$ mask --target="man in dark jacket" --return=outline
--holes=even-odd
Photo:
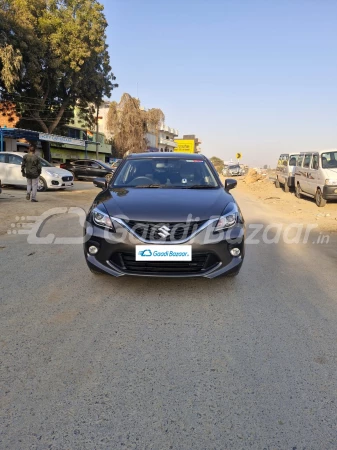
[[[30,201],[30,196],[32,202],[37,202],[36,197],[37,189],[38,185],[39,177],[41,173],[41,165],[39,157],[35,153],[35,147],[30,143],[29,150],[29,154],[24,155],[22,164],[21,168],[22,174],[27,180],[27,192],[26,199]]]

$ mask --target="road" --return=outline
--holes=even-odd
[[[18,450],[119,449],[201,449],[332,450],[337,448],[337,353],[336,236],[327,244],[317,245],[317,235],[310,236],[309,243],[296,245],[263,243],[247,245],[247,256],[240,275],[234,279],[192,280],[120,278],[93,275],[87,270],[80,245],[46,245],[28,244],[25,235],[2,235],[0,239],[0,325],[1,329],[0,402],[0,448]],[[235,192],[248,224],[290,223],[291,218],[277,217],[256,200]],[[76,216],[67,214],[49,220],[41,236],[52,232],[59,236],[81,236]],[[85,201],[78,195],[78,204],[87,207],[97,191],[88,186]],[[17,202],[19,216],[23,213],[24,201]],[[41,209],[48,192],[40,196]]]

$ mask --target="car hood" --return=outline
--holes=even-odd
[[[107,190],[98,195],[95,202],[96,204],[103,203],[110,216],[122,218],[129,220],[149,222],[176,222],[185,221],[189,215],[192,215],[192,220],[198,220],[203,221],[215,216],[220,216],[227,204],[231,201],[233,201],[233,197],[222,188],[216,189],[154,189],[138,188],[115,188],[117,189]]]
[[[51,172],[56,173],[62,176],[72,176],[72,173],[67,170],[61,168],[55,167],[42,167],[42,173],[46,172],[47,171]]]

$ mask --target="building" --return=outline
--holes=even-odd
[[[100,109],[99,127],[100,131],[96,137],[96,132],[89,132],[79,118],[79,111],[75,109],[74,120],[74,124],[66,126],[64,136],[58,136],[46,133],[41,133],[50,144],[50,149],[51,159],[53,163],[61,163],[70,160],[85,158],[96,159],[96,142],[98,142],[98,159],[108,162],[111,158],[111,145],[106,142],[106,138],[104,132],[106,128],[106,120],[109,104],[104,103]],[[23,151],[28,147],[27,140],[23,138],[17,141],[8,137],[3,140],[2,146],[5,151]],[[20,118],[14,114],[11,121],[5,112],[0,115],[0,128],[14,129]],[[41,151],[41,142],[35,139],[38,151]],[[26,129],[23,135],[28,136]],[[15,105],[10,105],[11,108],[15,109]]]
[[[176,145],[175,139],[179,134],[178,130],[172,128],[162,123],[159,127],[158,134],[158,147],[160,152],[173,152],[177,147],[177,143]]]
[[[183,135],[183,137],[178,139],[175,139],[176,147],[174,150],[175,152],[192,153],[200,153],[201,151],[200,145],[202,142],[194,135]]]

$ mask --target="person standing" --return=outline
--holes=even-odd
[[[36,197],[37,189],[38,185],[39,177],[41,173],[41,165],[39,157],[35,153],[35,147],[31,143],[29,146],[29,154],[24,155],[21,168],[22,174],[27,180],[27,192],[26,199],[29,200],[31,199],[32,202],[37,202]]]

